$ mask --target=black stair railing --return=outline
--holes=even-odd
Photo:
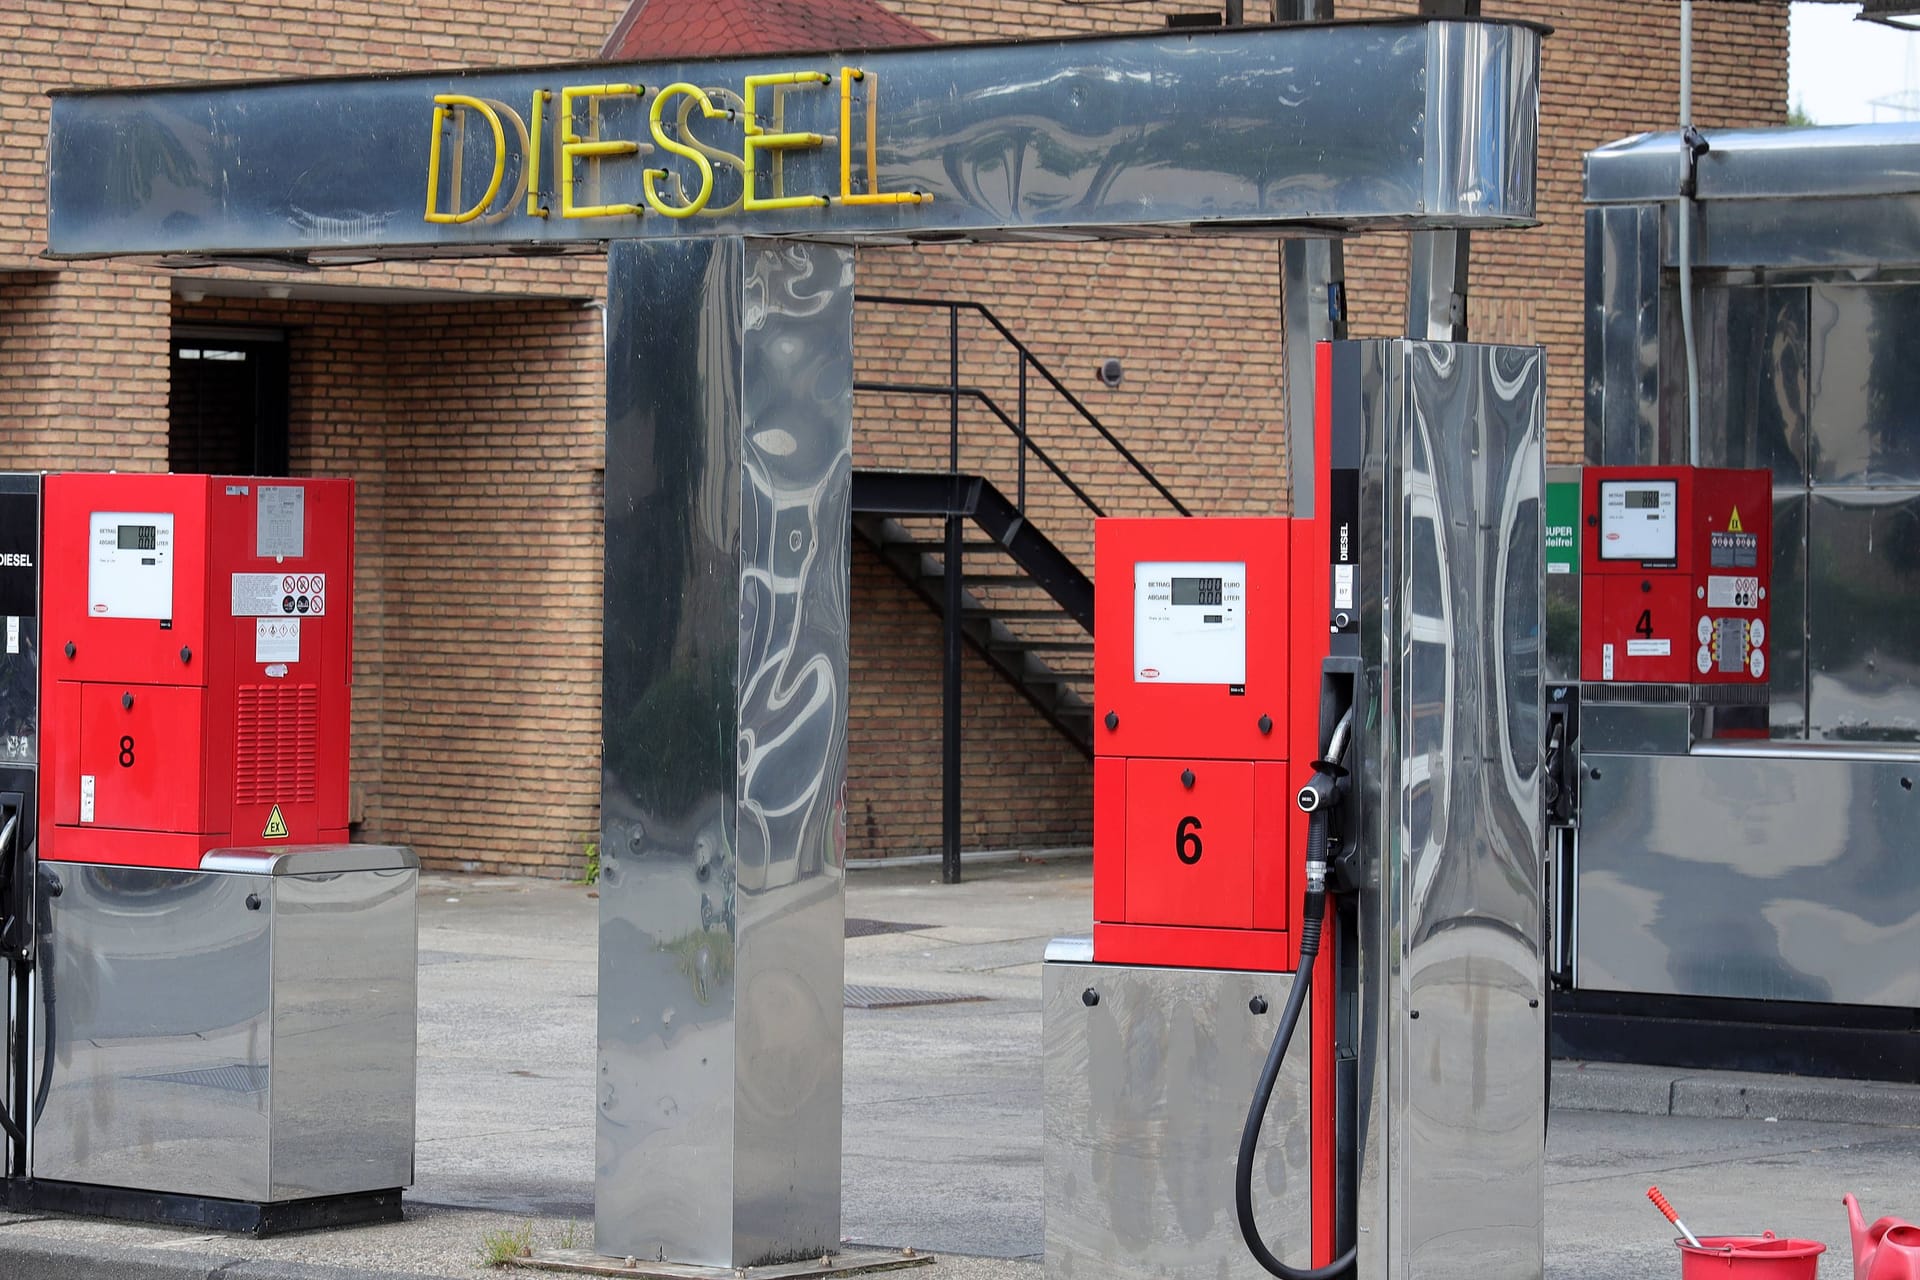
[[[985,304],[968,300],[860,294],[855,299],[862,305],[944,311],[948,319],[948,382],[855,381],[856,392],[944,397],[949,403],[948,472],[959,474],[961,406],[963,399],[980,404],[1016,438],[1014,501],[1016,512],[1024,517],[1027,507],[1027,480],[1029,455],[1060,482],[1087,510],[1100,517],[1107,512],[1033,437],[1029,428],[1030,374],[1035,375],[1141,479],[1180,516],[1192,514],[1138,456]],[[1016,406],[1011,414],[983,388],[960,382],[960,320],[962,312],[971,312],[985,322],[1017,355]]]
[[[1191,514],[1160,479],[985,304],[963,300],[860,294],[855,300],[862,305],[944,311],[947,319],[948,375],[946,383],[855,381],[855,392],[944,397],[949,408],[947,473],[956,496],[959,492],[961,407],[964,400],[980,404],[1016,438],[1013,518],[1005,523],[998,540],[1011,552],[1027,522],[1029,456],[1056,479],[1094,516],[1105,516],[1105,509],[1032,437],[1029,414],[1031,377],[1035,375],[1175,512],[1184,517]],[[944,626],[942,745],[942,880],[956,884],[961,878],[961,722],[962,576],[965,515],[950,502],[945,514],[942,596]],[[986,389],[960,381],[961,312],[971,312],[985,322],[1017,356],[1017,406],[1010,414]],[[1067,610],[1091,632],[1091,604]]]

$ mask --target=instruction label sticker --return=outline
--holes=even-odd
[[[95,775],[82,774],[80,780],[80,822],[89,824],[94,821],[95,809]]]
[[[261,618],[256,621],[255,661],[261,663],[299,661],[300,633],[300,620],[296,618]]]
[[[13,655],[20,653],[20,618],[16,616],[9,616],[6,620],[6,654]]]
[[[326,609],[327,574],[267,573],[232,574],[231,613],[234,617],[285,617],[324,616]]]
[[[1614,680],[1615,652],[1615,645],[1606,643],[1603,647],[1603,680]]]
[[[1335,609],[1352,609],[1354,605],[1354,583],[1356,566],[1349,564],[1333,565],[1333,585],[1334,605]]]
[[[1707,580],[1707,603],[1709,607],[1747,609],[1756,608],[1759,601],[1759,582],[1757,577],[1744,577],[1717,575],[1710,575]]]
[[[304,555],[304,488],[296,486],[273,486],[263,485],[258,487],[257,502],[256,555],[262,557],[298,557]]]
[[[1671,642],[1666,639],[1658,639],[1648,640],[1627,640],[1627,655],[1631,657],[1664,657],[1671,655]]]

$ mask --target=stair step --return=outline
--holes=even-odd
[[[1039,641],[1015,639],[1007,641],[994,641],[988,646],[996,650],[1019,651],[1035,653],[1053,652],[1064,653],[1091,652],[1094,647],[1092,640],[1071,640]]]
[[[963,617],[981,617],[998,620],[1053,620],[1070,622],[1071,618],[1064,610],[1056,606],[1051,608],[999,608],[979,604],[963,607]]]
[[[888,540],[882,544],[883,549],[890,551],[898,550],[943,556],[946,548],[945,542],[941,540]],[[1005,554],[1005,548],[993,540],[965,540],[962,544],[962,552],[991,552]]]
[[[964,572],[962,576],[963,585],[970,587],[977,586],[1000,586],[1031,587],[1037,590],[1043,590],[1040,583],[1025,573],[983,574]],[[943,566],[935,566],[924,575],[929,578],[944,579]]]

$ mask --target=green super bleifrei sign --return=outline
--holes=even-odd
[[[1548,575],[1576,573],[1579,553],[1578,530],[1579,523],[1580,487],[1578,482],[1547,483],[1544,518],[1545,566]]]

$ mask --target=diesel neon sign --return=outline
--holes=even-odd
[[[672,218],[835,206],[910,205],[932,202],[927,192],[881,192],[876,176],[878,79],[859,67],[842,66],[836,74],[807,70],[745,76],[739,92],[679,81],[654,88],[635,83],[584,84],[532,91],[526,117],[503,100],[453,93],[434,95],[424,220],[430,223],[496,222],[512,215],[523,199],[526,217],[576,219],[655,215]],[[789,191],[784,160],[789,153],[831,147],[839,149],[839,188],[831,193]],[[831,135],[787,126],[790,95],[813,95],[839,82],[838,132]],[[615,102],[645,106],[646,140],[609,135],[604,108]],[[631,157],[643,163],[625,175],[625,186],[637,199],[607,200],[603,190],[622,181],[602,167]],[[557,209],[545,202],[542,159],[550,151],[556,173]],[[727,150],[704,130],[724,128],[736,122],[737,150]],[[470,180],[467,161],[473,151],[484,156],[485,183]],[[863,190],[856,190],[855,150],[863,152]],[[473,117],[484,123],[487,132],[470,141]],[[724,174],[730,200],[715,205]],[[856,133],[856,97],[865,110]],[[658,153],[671,164],[645,164]]]

